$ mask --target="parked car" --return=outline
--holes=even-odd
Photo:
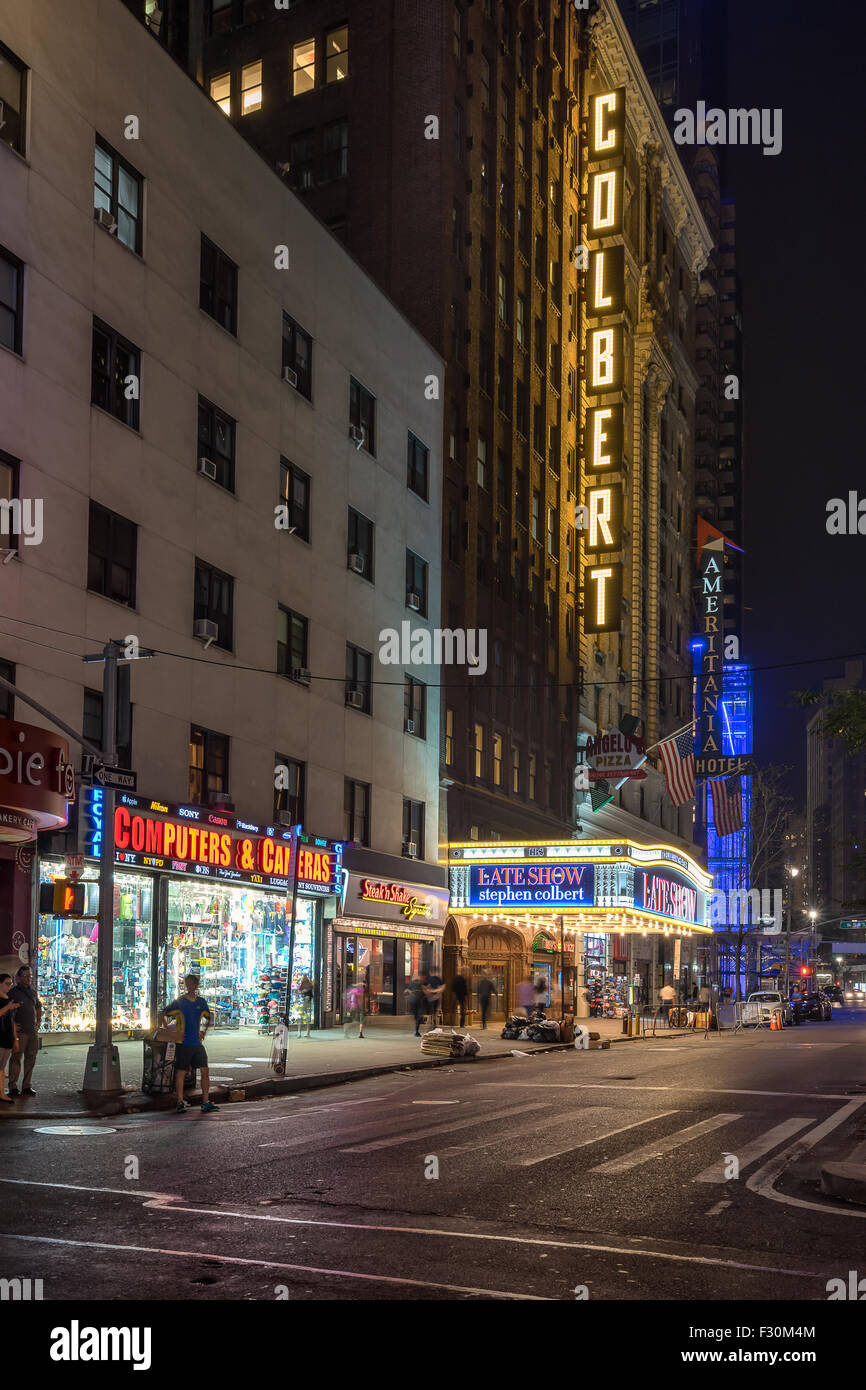
[[[823,1021],[830,1021],[832,1017],[832,1005],[830,999],[824,991],[813,991],[805,994],[792,1001],[795,1014],[800,1022],[808,1020]]]
[[[791,1006],[778,991],[759,991],[749,995],[743,1009],[742,1020],[744,1024],[758,1025],[760,1023],[770,1024],[773,1012],[781,1011],[783,1026],[790,1025],[794,1020]]]
[[[827,985],[824,990],[832,1005],[843,1005],[844,1001],[844,995],[841,986],[837,985]]]

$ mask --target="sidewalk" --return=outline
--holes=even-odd
[[[406,1031],[366,1025],[364,1038],[344,1037],[342,1029],[321,1030],[299,1040],[294,1034],[290,1039],[285,1076],[278,1079],[269,1068],[271,1038],[252,1029],[214,1030],[207,1038],[212,1096],[217,1101],[228,1100],[230,1091],[244,1090],[243,1100],[322,1087],[405,1068],[424,1069],[446,1065],[452,1066],[509,1057],[513,1049],[529,1054],[569,1049],[573,1044],[539,1044],[500,1039],[500,1022],[485,1029],[470,1030],[482,1047],[477,1057],[464,1061],[426,1057],[409,1026]],[[17,1099],[13,1106],[2,1106],[0,1124],[8,1120],[79,1119],[92,1115],[122,1114],[169,1108],[175,1103],[172,1096],[143,1094],[140,1090],[144,1048],[140,1041],[118,1041],[117,1046],[125,1094],[94,1105],[81,1092],[88,1044],[53,1045],[40,1051],[32,1079],[37,1095]],[[641,1042],[639,1038],[622,1037],[622,1019],[594,1019],[585,1021],[591,1032],[611,1042]],[[655,1038],[678,1036],[661,1029]],[[186,1093],[198,1098],[198,1091]]]

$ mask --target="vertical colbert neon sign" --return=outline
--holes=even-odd
[[[596,94],[590,98],[587,151],[589,163],[586,236],[601,243],[590,251],[585,286],[586,337],[585,342],[586,377],[585,390],[599,402],[586,409],[583,436],[583,459],[588,480],[585,495],[587,526],[584,538],[584,629],[588,634],[620,630],[623,562],[614,558],[623,548],[623,489],[622,485],[624,340],[622,317],[625,300],[625,256],[623,244],[609,245],[606,240],[622,234],[625,130],[625,87]]]

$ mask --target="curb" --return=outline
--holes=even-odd
[[[821,1193],[861,1205],[866,1206],[866,1163],[848,1162],[826,1163],[822,1168],[820,1187]]]

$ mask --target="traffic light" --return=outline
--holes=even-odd
[[[40,885],[39,911],[43,914],[61,917],[76,917],[84,915],[86,910],[86,884],[66,879],[59,879],[52,883]]]

